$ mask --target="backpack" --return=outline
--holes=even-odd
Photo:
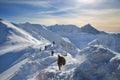
[[[66,61],[64,57],[60,57],[62,58],[63,65],[67,64],[66,63]]]

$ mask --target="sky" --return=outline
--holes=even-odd
[[[112,32],[120,32],[120,0],[0,0],[0,18],[7,20],[11,22],[18,23],[23,23],[28,22],[36,24],[48,25],[61,24],[73,24],[79,26],[79,27],[84,26],[84,25],[89,23],[90,24],[96,28],[103,31]]]

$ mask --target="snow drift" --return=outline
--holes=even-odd
[[[0,80],[53,80],[120,80],[120,53],[116,53],[120,51],[120,34],[111,34],[103,32],[100,31],[96,29],[89,24],[86,25],[81,28],[76,27],[78,26],[72,25],[55,25],[47,27],[42,25],[36,24],[27,23],[21,24],[16,24],[0,19],[0,66],[1,64],[0,73]],[[60,72],[57,65],[58,54],[62,56],[66,59],[66,65],[62,66],[62,70]],[[51,55],[51,53],[53,50],[55,54]],[[55,42],[55,44],[52,43]]]
[[[75,69],[73,76],[73,80],[118,80],[120,79],[119,75],[120,77],[120,67],[119,69],[120,63],[119,65],[120,61],[120,54],[110,50],[110,49],[104,47],[99,45],[95,45],[97,46],[91,46],[84,49],[80,52],[80,55],[84,54],[85,56],[86,54],[86,60]]]
[[[112,34],[101,31],[98,30],[93,27],[92,25],[88,24],[84,26],[83,26],[80,28],[74,25],[58,25],[48,26],[48,29],[66,38],[67,38],[74,44],[79,48],[82,49],[90,45],[103,45],[117,52],[120,52],[120,34],[114,33]]]

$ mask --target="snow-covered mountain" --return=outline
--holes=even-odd
[[[120,79],[119,75],[120,77],[120,54],[113,51],[101,45],[93,45],[95,46],[91,46],[87,47],[80,51],[80,52],[77,56],[78,60],[77,58],[77,65],[72,68],[71,70],[57,71],[53,69],[51,69],[49,68],[44,70],[39,73],[36,77],[37,80],[53,80],[51,79],[59,80],[63,79],[64,80],[118,80]],[[83,57],[82,59],[83,61],[82,62],[78,59],[82,56]]]
[[[63,25],[55,24],[57,25],[48,26],[48,29],[54,32],[58,32],[56,33],[60,32],[67,33],[83,33],[81,32],[92,34],[98,34],[102,32],[100,31],[99,31],[89,24],[86,25],[81,27],[81,28],[75,25]]]
[[[57,46],[58,47],[70,53],[75,57],[76,53],[80,52],[79,51],[78,47],[77,49],[76,46],[74,44],[69,41],[69,39],[67,39],[63,37],[62,37],[59,35],[47,29],[45,26],[37,24],[23,23],[25,24],[19,24],[18,26],[23,29],[29,33],[33,36],[33,37],[38,36],[36,37],[41,36],[43,37],[51,42],[55,42]]]
[[[54,32],[62,32],[67,33],[80,32],[82,30],[80,28],[75,25],[63,25],[55,24],[57,25],[52,25],[47,27],[48,29]]]
[[[55,25],[47,27],[42,25],[36,24],[26,23],[20,24],[16,24],[0,19],[0,72],[0,80],[119,80],[120,72],[120,53],[116,53],[120,51],[119,38],[120,40],[120,34],[110,34],[103,32],[99,31],[90,25],[88,24],[81,28],[76,27],[78,26],[72,25]],[[59,71],[57,63],[58,58],[58,54],[64,57],[66,61],[66,64],[62,67],[61,71]],[[51,53],[53,50],[55,54],[51,55]]]
[[[57,25],[52,26],[48,26],[48,29],[54,32],[55,32],[60,35],[67,38],[79,48],[82,49],[88,46],[89,45],[94,45],[96,44],[103,45],[117,52],[120,52],[120,41],[119,43],[120,39],[120,34],[118,33],[119,34],[114,34],[106,33],[102,31],[100,31],[96,29],[89,24],[88,24],[84,26],[80,28],[79,28],[75,26],[72,26],[72,27],[68,25],[64,26],[60,25],[60,27],[59,25],[56,26]],[[69,30],[71,30],[71,32],[67,33],[69,32],[63,31],[67,29],[66,28],[68,28],[69,27],[68,31]],[[59,26],[59,31],[58,29],[58,26]]]
[[[0,40],[0,44],[1,44],[12,41],[17,42],[21,42],[19,43],[24,42],[37,43],[39,43],[39,41],[33,37],[31,36],[26,32],[25,31],[18,28],[11,23],[7,21],[1,20],[0,23],[0,37],[1,35]]]
[[[67,38],[79,48],[82,49],[87,46],[87,45],[90,41],[94,40],[95,35],[86,33],[84,32],[82,32],[81,28],[77,27],[78,26],[73,25],[69,27],[69,25],[63,25],[65,26],[59,25],[54,25],[52,26],[48,26],[47,28],[52,31],[66,38]],[[65,31],[69,30],[69,33]]]
[[[90,45],[103,45],[115,51],[120,53],[120,34],[101,34],[103,35],[98,35],[98,37],[89,43],[87,44]]]
[[[0,79],[3,80],[10,80],[8,79],[15,80],[22,80],[27,79],[40,71],[48,67],[52,64],[56,63],[57,59],[57,55],[63,55],[67,54],[71,56],[71,61],[79,51],[79,49],[77,48],[68,40],[55,33],[48,30],[43,26],[35,24],[25,23],[27,24],[17,24],[11,23],[7,21],[3,20],[1,20],[0,23],[0,32],[2,37],[0,37],[1,38],[0,53],[0,66],[1,64],[0,73]],[[54,50],[55,54],[55,56],[51,57],[50,55],[52,50]],[[56,44],[52,45],[52,43],[54,40]],[[47,50],[44,50],[45,46],[47,46]],[[40,47],[42,51],[41,53],[40,51]],[[56,66],[55,68],[57,69],[57,65],[54,66]]]
[[[95,35],[100,33],[100,31],[99,31],[89,24],[86,25],[82,27],[81,26],[81,31],[86,33],[95,34]]]
[[[120,80],[120,54],[113,51],[109,49],[104,47],[105,46],[99,45],[93,45],[95,46],[90,46],[82,50],[79,55],[84,55],[86,56],[86,60],[76,68],[73,74],[73,80]]]
[[[0,73],[12,66],[15,62],[17,60],[24,54],[28,51],[31,50],[29,51],[31,51],[30,54],[32,51],[32,49],[30,50],[29,45],[30,46],[35,45],[37,42],[37,44],[41,44],[43,42],[38,41],[37,39],[33,37],[23,30],[18,28],[19,27],[14,26],[13,24],[9,22],[4,20],[0,20],[0,65],[1,65],[0,69]]]

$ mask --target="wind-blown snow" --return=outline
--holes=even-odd
[[[76,27],[78,26],[72,25],[55,25],[47,27],[42,25],[26,23],[22,24],[15,24],[4,20],[0,20],[0,73],[0,80],[120,80],[120,53],[118,53],[120,50],[120,34],[110,34],[103,32],[99,31],[93,27],[89,24],[86,25],[81,28]],[[62,68],[60,72],[57,64],[58,54],[64,57],[66,61],[66,65],[62,66]],[[54,51],[54,55],[52,56],[50,51]],[[55,42],[55,44],[52,43]]]
[[[23,60],[17,64],[13,66],[7,70],[5,71],[1,74],[0,75],[0,79],[3,80],[8,80],[12,78],[20,68],[21,66],[21,65],[25,64],[28,60],[26,59],[24,60]]]
[[[23,30],[18,28],[12,24],[6,21],[1,21],[1,23],[2,23],[9,28],[13,30],[12,32],[17,34],[18,35],[19,35],[23,37],[22,39],[26,38],[24,39],[26,39],[27,42],[27,40],[32,43],[39,43],[39,41],[31,36],[26,32]],[[13,39],[15,38],[13,37],[12,37]]]
[[[1,64],[0,73],[1,73],[11,67],[15,64],[16,64],[16,60],[18,63],[20,58],[21,61],[22,59],[21,60],[22,55],[29,53],[33,53],[31,52],[35,51],[31,48],[30,47],[31,45],[34,49],[35,46],[43,44],[45,45],[49,43],[47,40],[38,40],[30,35],[30,34],[14,25],[11,23],[7,21],[1,20],[0,23],[0,45],[1,43],[0,48],[0,66]]]
[[[91,46],[84,49],[80,52],[80,56],[82,54],[86,54],[87,56],[86,55],[86,60],[75,69],[73,76],[73,80],[118,80],[120,79],[119,75],[120,77],[120,71],[119,66],[120,58],[119,53],[117,53],[108,49],[109,48],[105,48],[102,46],[97,45],[95,46]]]
[[[70,53],[74,56],[80,51],[78,50],[80,49],[76,48],[76,46],[69,41],[68,40],[64,40],[64,38],[57,34],[49,30],[44,26],[36,24],[24,23],[26,24],[19,24],[19,27],[22,28],[31,34],[32,34],[36,35],[33,33],[33,30],[37,33],[36,36],[40,35],[43,36],[43,37],[51,42],[55,41],[54,42],[58,45],[56,46],[59,47]]]
[[[80,28],[77,27],[76,29],[76,26],[72,26],[72,27],[68,25],[63,25],[65,26],[59,25],[57,25],[49,26],[48,29],[66,38],[69,38],[67,39],[71,41],[70,42],[75,44],[78,48],[82,49],[90,45],[97,45],[95,44],[99,45],[103,45],[117,52],[120,52],[120,41],[119,43],[120,39],[120,35],[119,33],[117,34],[110,34],[100,31],[99,31],[93,27],[89,24],[88,24]],[[67,32],[66,31],[69,26],[69,28],[70,32],[69,33]]]

